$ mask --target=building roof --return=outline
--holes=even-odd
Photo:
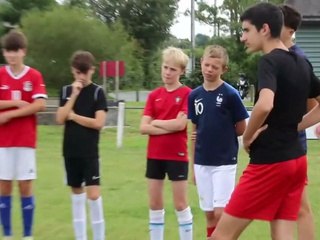
[[[303,17],[302,22],[307,22],[320,23],[320,1],[318,0],[285,0],[284,3],[290,5],[294,7],[301,13],[302,17]]]

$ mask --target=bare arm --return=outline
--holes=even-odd
[[[190,139],[191,143],[191,155],[190,159],[192,175],[192,180],[194,184],[196,184],[194,168],[194,164],[195,150],[196,135],[196,128],[197,130],[196,124],[193,124],[192,122],[192,130]]]
[[[33,103],[28,104],[23,107],[16,109],[7,111],[0,114],[0,124],[3,124],[10,121],[11,119],[16,118],[28,116],[44,110],[46,105],[46,100],[43,98],[38,98],[40,99],[35,99]]]
[[[106,112],[103,110],[99,110],[95,112],[95,118],[92,118],[79,115],[71,111],[68,116],[68,120],[71,120],[85,127],[99,130],[102,129],[105,124],[106,116]]]
[[[313,98],[312,99],[308,99],[307,102],[307,112],[311,111],[311,110],[319,104],[317,100]]]
[[[246,120],[241,120],[243,121],[240,121],[235,124],[235,129],[237,136],[242,136],[246,128]]]
[[[299,122],[298,128],[299,132],[301,130],[303,130],[311,126],[312,126],[320,121],[320,96],[314,99],[316,100],[318,104],[310,111],[305,115],[300,123]]]
[[[187,119],[187,115],[183,112],[179,112],[176,118],[175,119],[165,120],[158,120],[158,119],[151,121],[151,125],[156,127],[164,129],[170,131],[174,132],[177,131],[181,131],[185,129],[187,125],[188,120]]]
[[[141,134],[154,135],[161,135],[171,133],[175,131],[164,130],[166,129],[161,128],[151,125],[152,118],[149,116],[143,116],[141,120],[140,127],[140,132]]]
[[[254,107],[246,129],[243,135],[243,144],[246,151],[249,152],[249,148],[251,144],[255,139],[261,131],[265,129],[265,125],[262,129],[262,125],[273,108],[274,94],[274,92],[269,89],[262,89],[259,94],[259,98]]]
[[[16,108],[21,108],[25,106],[30,104],[31,103],[21,100],[0,100],[0,109]]]

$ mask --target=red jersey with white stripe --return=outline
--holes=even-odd
[[[191,91],[189,87],[183,86],[171,92],[167,91],[165,87],[160,87],[156,89],[149,94],[147,102],[144,111],[144,116],[149,116],[153,119],[164,120],[176,119],[178,112],[183,112],[187,115],[187,108],[188,96]],[[187,129],[185,128],[184,130],[168,134],[160,135],[149,135],[149,140],[148,144],[147,157],[151,159],[167,160],[188,161],[187,142]]]
[[[24,69],[19,75],[15,76],[10,69],[8,65],[0,68],[0,100],[22,100],[31,103],[38,98],[47,98],[47,95],[44,82],[40,72],[27,66]],[[36,116],[34,113],[33,115],[12,119],[8,122],[0,126],[0,147],[28,147],[35,148],[36,142]],[[13,109],[1,109],[0,113],[11,110]]]

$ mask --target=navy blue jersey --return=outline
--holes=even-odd
[[[303,148],[306,154],[307,152],[307,142],[306,131],[304,130],[302,131],[300,131],[299,134],[300,143],[301,143]],[[307,58],[304,52],[299,46],[295,45],[294,45],[289,48],[289,51],[295,52],[296,54],[301,56],[307,59]]]
[[[188,103],[188,117],[197,128],[197,135],[195,145],[195,154],[194,158],[195,164],[213,166],[229,165],[237,163],[238,147],[237,135],[235,131],[235,124],[249,117],[240,97],[238,91],[227,83],[224,83],[216,89],[212,91],[207,91],[201,86],[193,90],[189,96]]]
[[[302,49],[296,45],[294,45],[290,47],[289,50],[296,53],[297,54],[303,57],[307,58],[306,55]]]

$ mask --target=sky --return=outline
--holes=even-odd
[[[184,16],[184,14],[183,14],[187,9],[191,9],[191,1],[193,0],[181,0],[179,1],[178,10],[178,14],[177,12],[178,17],[176,18],[175,23],[171,28],[170,30],[171,34],[175,36],[180,39],[187,39],[185,38],[191,39],[191,17],[189,16]],[[195,21],[195,35],[199,33],[211,36],[213,35],[213,28],[208,25]],[[214,4],[214,0],[206,0],[204,1],[208,4]],[[217,0],[217,6],[219,6],[222,4],[223,0]],[[195,9],[197,8],[195,2]]]

